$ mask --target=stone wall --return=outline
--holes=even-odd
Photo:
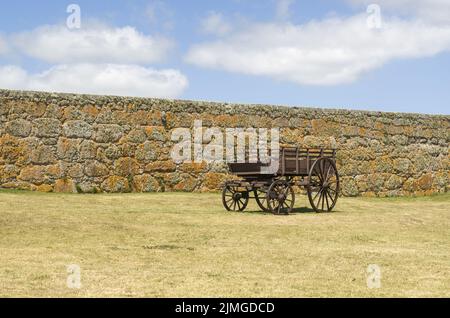
[[[342,193],[348,196],[363,195],[368,196],[421,195],[446,192],[449,188],[450,172],[449,166],[450,116],[443,116],[303,108],[292,108],[256,105],[236,105],[201,102],[43,93],[0,90],[0,187],[41,191],[92,193],[101,192],[205,191],[217,189],[219,184],[229,177],[223,164],[175,164],[170,157],[172,146],[171,133],[174,128],[193,126],[194,120],[201,119],[205,127],[216,126],[226,128],[230,127],[281,128],[281,140],[283,144],[317,147],[338,147],[338,166],[342,181]]]

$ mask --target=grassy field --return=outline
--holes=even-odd
[[[0,191],[0,296],[67,297],[121,296],[130,297],[266,297],[383,297],[450,296],[450,195],[420,198],[376,199],[348,198],[339,200],[336,213],[317,214],[301,208],[292,216],[275,216],[258,212],[254,204],[249,205],[249,213],[232,213],[223,211],[219,194],[185,194],[181,193],[106,195],[74,195]],[[382,269],[381,289],[368,289],[366,281],[368,264],[376,264]],[[71,264],[78,264],[81,269],[81,289],[67,288],[67,266]],[[300,197],[297,206],[307,206],[306,197]]]

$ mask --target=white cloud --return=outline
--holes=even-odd
[[[290,9],[293,4],[294,4],[295,0],[275,0],[277,1],[276,8],[276,15],[279,20],[285,20],[289,19],[290,15]]]
[[[371,29],[367,27],[367,14],[362,14],[347,18],[331,18],[319,21],[314,21],[301,25],[286,23],[275,23],[255,24],[219,40],[195,45],[191,47],[186,57],[187,62],[203,67],[254,75],[268,76],[277,79],[290,81],[301,84],[324,85],[335,85],[354,81],[366,72],[376,69],[388,62],[397,59],[428,57],[450,49],[450,27],[438,26],[417,20],[403,20],[383,17],[383,29]]]
[[[8,52],[8,46],[7,42],[3,39],[1,35],[0,36],[0,54],[4,54]]]
[[[345,0],[353,5],[362,6],[367,6],[373,3],[380,5],[382,12],[408,14],[420,18],[429,22],[438,23],[450,23],[450,0],[374,0]]]
[[[153,26],[158,25],[162,25],[163,28],[169,30],[174,27],[174,14],[171,9],[167,6],[165,2],[161,0],[153,0],[148,4],[144,14],[147,19],[148,19],[149,23],[153,25]]]
[[[82,29],[70,30],[64,26],[43,26],[31,31],[22,32],[13,36],[14,42],[22,52],[32,57],[51,63],[107,63],[130,64],[142,64],[158,62],[164,59],[168,52],[173,46],[171,41],[165,38],[158,38],[143,34],[139,32],[133,27],[114,28],[97,25],[89,25],[83,24]]]
[[[76,93],[117,95],[147,97],[159,97],[170,98],[177,97],[188,87],[188,81],[186,77],[178,71],[169,69],[165,70],[156,70],[134,65],[100,64],[74,64],[72,65],[58,65],[44,72],[36,74],[30,74],[22,68],[15,66],[8,66],[0,67],[0,87],[8,89],[31,90]]]
[[[230,32],[232,28],[230,24],[226,21],[221,13],[214,12],[210,12],[207,17],[203,20],[201,25],[202,29],[202,31],[206,34],[210,34],[215,35],[222,36]]]

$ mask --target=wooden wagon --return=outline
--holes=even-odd
[[[262,211],[278,214],[289,214],[293,210],[295,202],[294,186],[305,187],[312,208],[317,212],[331,212],[335,206],[339,195],[339,177],[336,165],[336,149],[312,149],[295,147],[282,147],[280,151],[278,170],[273,173],[267,172],[269,164],[264,164],[260,162],[252,163],[228,163],[230,172],[241,179],[226,182],[223,188],[222,199],[224,207],[229,211],[244,211],[248,205],[249,199],[254,198]]]

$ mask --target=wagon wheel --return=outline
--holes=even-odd
[[[273,214],[288,214],[292,211],[295,201],[295,195],[291,184],[286,181],[282,180],[276,181],[270,186],[266,196],[268,207]]]
[[[270,212],[270,208],[269,210],[266,194],[267,196],[267,191],[266,191],[262,189],[255,189],[254,192],[255,199],[258,205],[263,212]]]
[[[248,204],[249,200],[249,195],[248,191],[239,191],[239,187],[230,185],[225,185],[222,195],[222,200],[223,204],[227,211],[237,211],[241,212],[244,211]]]
[[[339,191],[339,176],[334,161],[328,158],[319,158],[313,165],[309,174],[309,182],[307,187],[308,197],[312,208],[317,212],[331,212],[335,206],[338,199]]]

